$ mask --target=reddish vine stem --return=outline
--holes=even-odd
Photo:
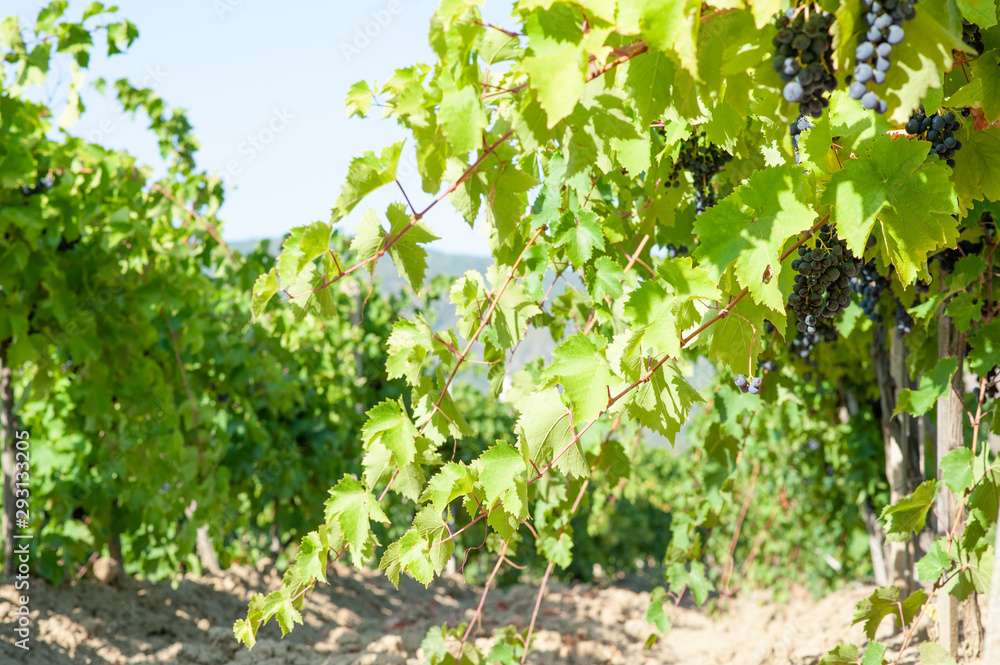
[[[462,649],[468,640],[477,621],[481,621],[483,607],[490,588],[504,561],[508,545],[507,541],[504,541],[499,552],[496,563],[487,580],[482,593],[476,610],[466,629],[461,641]]]
[[[513,135],[513,130],[510,130],[495,142],[486,148],[474,163],[451,185],[420,212],[415,214],[413,220],[392,237],[387,236],[385,244],[372,256],[346,269],[338,269],[338,274],[330,279],[325,277],[320,286],[314,288],[295,295],[289,294],[289,300],[312,294],[327,288],[342,278],[355,272],[371,263],[376,262],[404,236],[407,232],[435,206],[459,187],[463,182],[469,178],[478,166],[504,142]]]
[[[554,565],[551,560],[547,566],[543,576],[535,602],[530,622],[524,643],[524,650],[520,662],[523,665],[529,653],[530,643],[543,597],[548,580]]]

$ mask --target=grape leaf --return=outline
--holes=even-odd
[[[737,280],[744,288],[748,288],[754,300],[776,311],[785,311],[785,298],[778,286],[780,250],[787,239],[811,227],[816,213],[802,201],[801,169],[794,165],[757,171],[745,185],[739,187],[730,195],[697,217],[694,229],[701,242],[693,254],[716,282],[734,263]]]
[[[427,586],[433,579],[434,571],[429,558],[429,548],[427,543],[415,528],[411,528],[405,535],[388,546],[379,563],[379,568],[385,570],[386,576],[398,590],[400,572],[405,571],[411,574],[415,580]]]
[[[581,17],[570,6],[559,4],[544,12],[534,12],[524,19],[524,33],[528,38],[528,47],[521,66],[529,78],[530,85],[537,93],[538,99],[548,118],[547,125],[550,129],[573,111],[584,90],[588,55],[582,42],[583,34],[579,21]]]
[[[564,405],[556,388],[549,388],[537,393],[530,393],[518,401],[515,406],[520,415],[517,422],[517,430],[519,434],[518,445],[522,455],[531,468],[541,468],[550,462],[554,456],[566,450],[556,463],[556,468],[569,475],[582,476],[589,475],[589,467],[586,463],[579,442],[573,442],[572,419],[572,411]]]
[[[913,532],[918,532],[923,528],[927,514],[934,502],[938,487],[937,482],[933,480],[926,480],[914,492],[899,499],[895,504],[885,507],[880,515],[885,525],[886,540],[892,542],[902,542],[908,539]]]
[[[842,643],[823,656],[820,665],[857,665],[859,657],[859,652],[858,647],[852,644]]]
[[[460,87],[448,70],[444,70],[443,75],[435,79],[442,94],[437,117],[443,132],[454,152],[462,154],[483,146],[483,132],[488,126],[488,117],[481,100],[478,86],[466,85]]]
[[[391,242],[388,251],[400,274],[415,291],[419,290],[424,280],[427,252],[420,244],[439,239],[427,227],[423,221],[415,220],[402,203],[392,203],[387,210],[387,217],[390,223],[390,229],[387,244]]]
[[[940,466],[943,481],[955,495],[961,495],[973,484],[973,453],[971,449],[965,448],[959,448],[949,452],[941,461]]]
[[[987,325],[981,325],[974,334],[970,336],[968,341],[970,348],[968,356],[970,368],[980,376],[987,374],[992,368],[1000,364],[1000,319],[996,318]]]
[[[876,632],[883,619],[890,616],[897,617],[902,613],[904,623],[908,625],[919,609],[927,600],[927,593],[921,589],[914,592],[904,602],[899,600],[900,588],[892,586],[878,587],[869,597],[860,601],[856,607],[852,624],[864,621],[864,629],[867,636],[870,640],[874,638]]]
[[[337,521],[351,552],[354,565],[361,568],[364,564],[369,543],[374,540],[370,524],[372,519],[389,525],[389,519],[382,510],[374,495],[370,492],[357,480],[346,474],[330,492],[330,497],[325,504],[325,518],[327,522]]]
[[[915,390],[907,389],[901,390],[897,397],[897,405],[893,413],[894,417],[904,411],[915,416],[923,415],[933,408],[937,400],[949,392],[952,378],[958,366],[958,357],[948,357],[939,360],[934,369],[930,372],[921,377],[919,389]]]
[[[961,159],[956,159],[953,180],[960,204],[963,209],[971,209],[976,201],[990,200],[995,201],[1000,200],[1000,179],[990,176],[995,165],[1000,162],[1000,129],[989,127],[982,130],[974,130],[973,123],[967,121],[955,138],[961,142]]]
[[[955,659],[951,657],[947,650],[942,646],[935,642],[924,642],[919,645],[918,650],[920,657],[920,665],[956,665]],[[984,0],[981,4],[988,4]]]
[[[568,338],[552,351],[553,360],[546,369],[544,376],[561,382],[565,388],[564,394],[573,412],[573,421],[577,423],[587,422],[604,411],[608,403],[609,387],[617,381],[604,355],[600,350],[607,342],[599,335],[588,335],[581,332]]]
[[[656,586],[650,594],[650,597],[646,612],[646,619],[647,623],[654,626],[661,633],[666,633],[672,626],[667,612],[664,608],[664,604],[667,598],[667,593],[665,588],[661,586]]]
[[[372,151],[366,151],[362,156],[352,160],[344,186],[333,210],[333,221],[337,221],[345,216],[366,196],[382,186],[395,180],[397,166],[403,145],[403,140],[384,147],[379,157]]]
[[[861,665],[885,665],[885,657],[886,645],[876,642],[870,642],[865,648],[862,658]]]
[[[479,457],[479,481],[485,493],[487,510],[499,499],[507,513],[522,518],[527,517],[526,471],[524,459],[513,446],[502,441],[498,441]]]
[[[957,240],[957,220],[951,216],[959,213],[953,187],[945,168],[938,160],[927,161],[927,147],[920,141],[895,141],[891,136],[882,136],[857,147],[860,152],[857,159],[845,160],[844,168],[833,173],[822,195],[822,202],[831,208],[831,222],[837,225],[838,233],[857,256],[863,255],[869,235],[874,232],[881,250],[893,264],[903,285],[912,283],[929,254]]]
[[[348,118],[356,116],[364,118],[369,111],[374,94],[366,81],[360,81],[351,85],[348,90],[345,101],[346,110]]]
[[[368,419],[362,430],[363,440],[367,447],[378,442],[390,451],[398,466],[402,467],[413,462],[416,452],[415,442],[418,432],[407,414],[401,401],[385,400],[365,413]]]
[[[671,360],[666,363],[645,382],[637,388],[627,402],[627,408],[630,415],[638,420],[641,425],[661,434],[673,443],[676,435],[686,420],[692,404],[704,400],[683,376],[675,362]]]

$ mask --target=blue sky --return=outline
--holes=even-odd
[[[328,219],[351,158],[406,136],[392,121],[376,117],[346,119],[343,101],[347,88],[359,79],[385,81],[396,68],[434,59],[427,43],[428,25],[438,0],[382,0],[267,2],[260,0],[120,0],[119,15],[137,24],[141,36],[126,55],[94,58],[88,78],[126,78],[155,90],[171,105],[185,108],[202,144],[200,166],[223,175],[230,185],[220,217],[225,220],[224,235],[229,241],[278,236],[297,225]],[[88,111],[70,131],[116,149],[126,149],[148,163],[159,162],[156,146],[149,133],[91,90],[83,96]],[[488,254],[487,239],[467,225],[449,205],[440,205],[425,220],[441,239],[431,246],[441,252]],[[2,15],[17,14],[29,25],[43,2],[36,0],[4,0]],[[510,26],[511,0],[487,0],[483,9],[486,19]],[[418,176],[411,170],[400,177],[416,207],[431,199],[421,189]],[[372,196],[370,205],[380,211],[400,194],[396,189]],[[79,15],[86,1],[70,0],[70,15]],[[353,229],[355,215],[344,226]]]

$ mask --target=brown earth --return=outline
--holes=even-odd
[[[420,646],[428,627],[446,622],[453,626],[472,617],[481,591],[452,579],[438,580],[427,589],[407,578],[396,591],[380,572],[351,570],[336,563],[330,570],[330,585],[321,585],[307,595],[303,624],[282,640],[273,620],[259,632],[257,646],[250,652],[236,643],[231,628],[236,619],[244,616],[251,593],[276,589],[280,583],[276,575],[237,565],[218,576],[186,577],[156,584],[103,576],[110,584],[86,580],[54,588],[37,581],[30,587],[31,651],[14,647],[13,614],[18,593],[11,584],[0,586],[0,662],[30,665],[168,663],[210,665],[417,665],[423,662]],[[763,592],[734,597],[712,618],[696,608],[680,607],[669,610],[673,628],[649,650],[643,648],[651,629],[643,619],[650,594],[623,586],[569,585],[550,583],[539,615],[530,664],[639,665],[668,664],[717,665],[812,665],[841,641],[864,644],[861,626],[849,626],[855,604],[871,592],[871,587],[859,586],[838,591],[818,601],[800,592],[784,605],[770,601]],[[535,603],[535,587],[523,585],[489,592],[482,627],[474,637],[487,650],[493,630],[509,623],[526,626]],[[901,663],[916,663],[916,649],[910,646]],[[901,639],[897,637],[886,640],[894,647]]]

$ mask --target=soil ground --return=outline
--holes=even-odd
[[[188,577],[155,584],[124,579],[109,585],[88,579],[53,588],[36,581],[30,591],[32,630],[30,652],[13,646],[12,612],[18,594],[12,585],[0,585],[0,662],[30,665],[171,663],[209,665],[415,665],[423,662],[421,644],[428,627],[446,622],[453,626],[472,616],[482,591],[452,579],[439,579],[427,589],[407,578],[396,591],[378,571],[355,571],[336,564],[330,570],[329,585],[320,585],[307,595],[304,623],[283,639],[273,620],[259,632],[257,646],[250,652],[236,644],[231,628],[236,619],[244,616],[252,592],[273,590],[281,583],[274,573],[236,566],[216,576]],[[817,602],[803,591],[784,604],[773,602],[763,593],[736,596],[711,618],[700,609],[682,606],[669,610],[673,628],[650,649],[643,648],[651,629],[643,619],[650,594],[628,585],[606,586],[550,583],[539,615],[530,663],[562,665],[643,665],[666,664],[719,665],[812,665],[841,641],[864,644],[861,626],[850,626],[854,605],[872,590],[862,585],[838,591]],[[474,637],[486,646],[495,628],[511,623],[526,627],[534,605],[536,588],[524,585],[489,592],[482,627]],[[917,663],[916,648],[908,648],[901,663]],[[889,638],[888,643],[896,647],[901,638]]]

